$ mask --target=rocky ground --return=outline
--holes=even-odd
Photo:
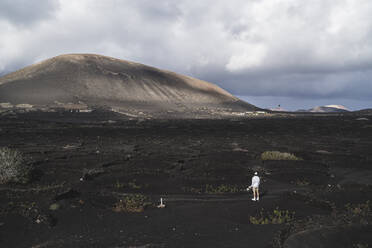
[[[334,116],[308,116],[240,118],[225,120],[124,120],[120,115],[95,111],[91,113],[46,113],[34,112],[19,114],[3,115],[0,120],[0,147],[7,147],[21,151],[33,167],[32,181],[27,184],[6,184],[0,186],[0,247],[232,247],[352,247],[363,248],[372,246],[371,206],[372,190],[372,122],[369,116],[344,115]],[[258,171],[262,178],[261,197],[259,202],[251,202],[251,194],[246,191],[254,171]],[[300,160],[263,160],[261,156],[265,151],[290,152]],[[166,208],[157,208],[161,196],[166,204]]]

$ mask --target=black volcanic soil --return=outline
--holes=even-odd
[[[367,200],[372,199],[372,155],[372,121],[358,121],[356,116],[336,116],[275,118],[216,120],[156,120],[146,121],[126,120],[118,115],[96,111],[91,113],[42,113],[36,112],[12,115],[3,115],[0,120],[0,147],[5,146],[22,151],[35,168],[33,181],[27,185],[0,185],[0,247],[256,247],[370,247],[372,243],[371,212]],[[294,219],[286,224],[252,224],[249,217],[258,217],[260,213],[272,212],[276,208],[294,213]],[[141,212],[115,212],[114,206],[128,195],[136,193],[148,198],[149,205]],[[273,150],[293,153],[304,160],[298,161],[263,161],[259,158],[262,152]],[[249,185],[253,171],[259,171],[262,179],[261,198],[259,202],[251,202],[251,194],[243,190]],[[165,199],[166,208],[156,208],[161,196]],[[233,192],[222,193],[221,185]],[[51,206],[59,208],[52,211]]]

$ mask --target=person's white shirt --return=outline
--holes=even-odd
[[[252,182],[251,187],[254,188],[258,188],[260,184],[260,178],[256,175],[252,177]]]

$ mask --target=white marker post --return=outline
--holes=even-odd
[[[156,206],[159,208],[165,208],[165,204],[163,204],[163,198],[160,198],[160,205]]]

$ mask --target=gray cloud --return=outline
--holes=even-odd
[[[93,0],[65,1],[32,1],[31,12],[27,11],[28,1],[20,1],[16,4],[12,1],[1,1],[0,6],[0,28],[3,32],[0,41],[0,73],[14,70],[49,57],[64,53],[97,53],[147,64],[189,75],[213,82],[235,94],[244,96],[263,96],[348,99],[369,99],[372,95],[372,17],[372,3],[368,0],[341,0],[337,1],[329,0],[300,1],[292,0],[273,1],[269,0],[254,1],[232,0],[228,4],[222,0],[189,1],[115,0],[97,1]]]
[[[10,22],[13,24],[18,25],[27,26],[41,20],[51,17],[53,13],[58,7],[58,0],[35,0],[31,1],[27,0],[2,0],[0,3],[0,20],[5,20]]]

